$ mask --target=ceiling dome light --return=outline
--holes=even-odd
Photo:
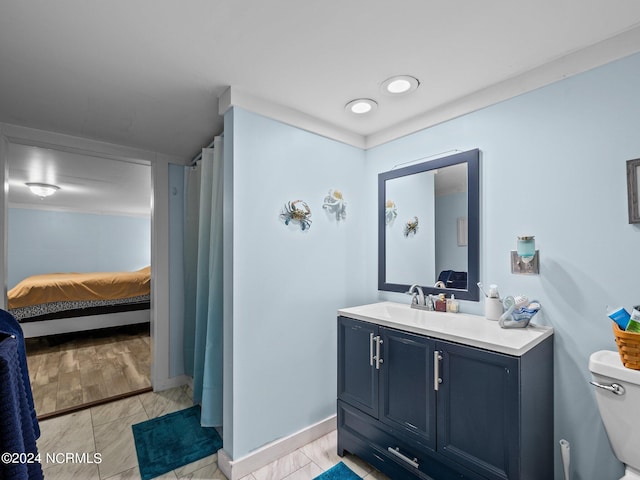
[[[32,193],[42,198],[47,197],[55,193],[60,187],[54,185],[42,183],[37,183],[29,182],[24,185],[28,186]]]
[[[420,83],[419,80],[414,77],[406,75],[398,75],[390,78],[384,81],[381,86],[384,93],[391,95],[398,95],[411,92],[417,89]]]
[[[365,98],[353,100],[347,103],[345,107],[348,111],[357,115],[365,114],[373,111],[377,108],[377,104],[374,100]]]

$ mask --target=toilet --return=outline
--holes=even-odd
[[[590,356],[589,362],[597,403],[604,426],[614,453],[619,460],[625,464],[625,475],[619,480],[640,480],[640,451],[638,447],[640,443],[640,411],[638,407],[640,403],[640,370],[634,370],[624,367],[617,351],[597,351]]]

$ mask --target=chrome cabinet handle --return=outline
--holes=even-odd
[[[400,452],[398,447],[394,448],[392,447],[388,447],[389,452],[403,461],[409,464],[415,468],[419,468],[419,465],[418,460],[415,456],[413,460],[406,456]]]
[[[612,385],[604,385],[594,381],[590,381],[590,384],[597,387],[608,391],[617,395],[624,395],[625,393],[625,389],[622,385],[615,383],[610,384]]]
[[[370,333],[370,366],[373,366],[374,364],[374,345],[373,347],[374,339],[374,334],[372,333]]]
[[[434,351],[434,390],[437,391],[439,390],[439,384],[443,383],[441,377],[440,379],[439,370],[439,365],[442,358],[441,352],[437,351]]]
[[[380,368],[380,364],[384,363],[383,362],[383,359],[381,357],[380,350],[380,346],[383,342],[383,341],[380,336],[376,336],[375,338],[376,342],[376,353],[375,357],[376,361],[376,369],[379,370]]]

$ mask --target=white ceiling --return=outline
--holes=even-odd
[[[638,29],[640,18],[639,0],[306,0],[133,0],[99,1],[73,0],[0,0],[0,122],[54,131],[190,158],[222,130],[222,119],[218,112],[218,98],[229,86],[305,114],[366,139],[426,113],[436,111],[495,85],[598,43]],[[396,98],[386,97],[378,90],[381,82],[394,74],[408,74],[418,77],[422,84],[413,95]],[[348,100],[367,96],[380,102],[376,113],[368,118],[356,117],[343,109]],[[623,54],[612,48],[601,50],[596,64],[640,50],[639,36],[619,42]],[[559,69],[557,78],[568,74]]]
[[[149,165],[114,160],[108,161],[100,158],[48,149],[10,143],[8,151],[9,207],[82,212],[87,213],[144,216],[149,216],[151,208],[151,169]],[[42,199],[33,194],[25,184],[27,182],[44,183],[57,185],[61,189],[51,196]]]

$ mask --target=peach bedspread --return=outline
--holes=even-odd
[[[62,273],[45,274],[32,276],[23,280],[8,292],[8,308],[13,309],[33,305],[65,301],[104,300],[111,300],[141,296],[150,294],[150,267],[146,267],[137,271],[131,272]]]

